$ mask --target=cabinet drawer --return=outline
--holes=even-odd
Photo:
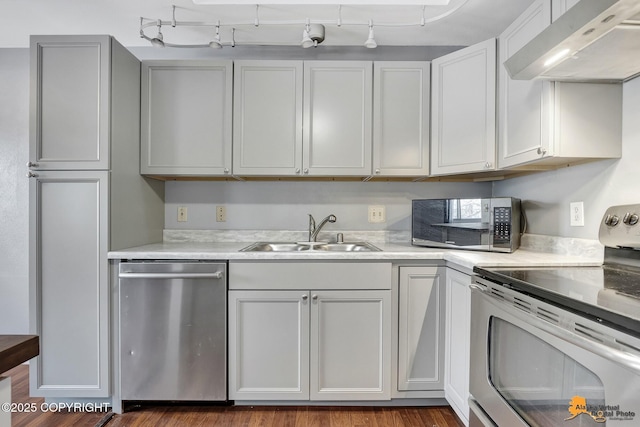
[[[350,263],[337,262],[229,262],[229,289],[305,289],[352,289],[390,289],[391,281],[391,263],[349,262]]]

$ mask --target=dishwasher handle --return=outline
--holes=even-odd
[[[134,273],[128,272],[121,272],[119,275],[120,278],[143,279],[222,279],[224,276],[224,272],[220,271],[210,273],[146,273],[138,272]]]

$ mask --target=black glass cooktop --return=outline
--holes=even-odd
[[[583,315],[594,318],[611,326],[631,332],[635,335],[640,335],[640,270],[633,267],[614,265],[605,265],[596,267],[510,268],[474,268],[476,273],[491,280]]]

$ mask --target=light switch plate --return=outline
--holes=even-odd
[[[386,220],[386,210],[384,205],[372,205],[368,207],[368,223],[384,223]]]

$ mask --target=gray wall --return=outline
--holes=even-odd
[[[623,204],[640,203],[640,191],[637,186],[640,175],[640,77],[623,84],[623,127],[622,158],[618,160],[606,160],[503,181],[494,184],[494,196],[511,196],[522,198],[529,224],[528,233],[591,239],[598,239],[599,224],[605,211],[609,206]],[[585,217],[585,227],[570,227],[569,202],[584,201]]]
[[[0,49],[0,116],[0,334],[19,334],[28,333],[28,184],[26,163],[28,159],[29,49]]]
[[[165,226],[170,229],[260,229],[307,230],[309,212],[318,220],[331,213],[338,217],[338,221],[330,226],[330,230],[410,230],[411,199],[418,198],[490,196],[492,186],[488,183],[393,182],[303,182],[299,181],[237,182],[181,182],[173,181],[165,183]],[[369,224],[367,218],[369,205],[386,205],[387,222],[380,224]],[[215,205],[225,205],[227,213],[227,221],[223,223],[215,220]],[[177,222],[177,206],[188,207],[188,222]]]

